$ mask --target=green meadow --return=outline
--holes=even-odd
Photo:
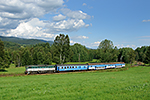
[[[61,73],[57,74],[41,75],[36,75],[18,76],[4,77],[0,77],[0,100],[18,100],[16,99],[23,100],[55,100],[59,99],[64,100],[95,100],[122,100],[120,99],[127,100],[146,100],[150,99],[150,67],[140,66],[139,67],[135,67],[129,68],[126,70],[122,70],[107,72],[109,71],[93,71],[89,72],[73,73]]]

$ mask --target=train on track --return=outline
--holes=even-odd
[[[79,64],[64,64],[60,65],[62,64],[58,65],[60,64],[52,65],[29,65],[25,67],[25,69],[26,67],[25,74],[38,73],[47,73],[52,72],[50,73],[62,72],[77,71],[81,71],[86,70],[84,71],[89,70],[98,70],[105,69],[120,68],[125,67],[125,63],[123,62],[114,62],[110,63],[95,63]]]

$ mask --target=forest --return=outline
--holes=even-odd
[[[17,67],[28,65],[47,64],[62,64],[68,62],[82,62],[91,61],[91,63],[93,59],[98,59],[95,61],[101,63],[106,62],[123,62],[132,64],[135,61],[141,62],[145,64],[150,64],[150,46],[145,46],[139,47],[134,50],[131,48],[126,47],[120,48],[116,48],[118,47],[114,46],[112,41],[106,39],[102,41],[101,42],[97,48],[98,49],[89,49],[84,46],[80,44],[76,43],[74,45],[70,45],[70,40],[68,35],[60,34],[60,35],[56,37],[53,44],[51,46],[48,42],[46,43],[40,43],[28,45],[22,45],[18,43],[11,42],[5,41],[0,40],[0,69],[8,68],[10,64],[15,64],[16,68]]]

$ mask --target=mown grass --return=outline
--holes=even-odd
[[[116,100],[121,100],[121,99],[125,100],[129,99],[130,100],[146,100],[150,99],[150,67],[146,67],[140,66],[138,67],[134,67],[127,70],[114,72],[104,72],[96,71],[92,72],[72,73],[62,74],[40,75],[25,76],[5,77],[0,77],[0,100],[8,100],[6,99],[14,100],[18,99],[37,100],[55,100],[59,99],[64,100],[77,100],[75,99],[84,100],[107,100],[111,99]]]

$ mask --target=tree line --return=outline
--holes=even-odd
[[[55,38],[53,45],[49,46],[51,45],[48,43],[43,43],[34,45],[26,46],[20,46],[16,49],[13,50],[9,48],[5,48],[4,50],[4,45],[3,41],[0,40],[0,68],[8,68],[11,63],[14,63],[16,66],[17,67],[28,65],[47,64],[52,64],[52,62],[56,63],[57,64],[63,64],[67,62],[84,62],[88,61],[89,62],[93,60],[93,59],[97,59],[96,62],[121,62],[130,63],[132,64],[135,60],[138,61],[146,63],[150,63],[150,46],[145,46],[139,47],[134,50],[131,48],[126,47],[118,49],[116,46],[114,46],[112,41],[106,39],[102,41],[99,45],[97,49],[88,49],[84,46],[80,44],[76,43],[74,45],[70,45],[70,40],[68,35],[61,34]]]

